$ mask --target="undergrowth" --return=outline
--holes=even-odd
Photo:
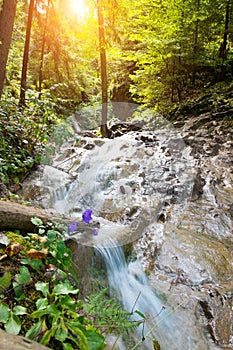
[[[0,232],[0,328],[11,334],[17,335],[19,334],[56,350],[62,349],[67,350],[77,349],[86,350],[100,350],[106,347],[105,337],[109,334],[121,335],[136,327],[145,320],[143,315],[137,311],[128,312],[107,296],[107,289],[101,290],[99,294],[88,297],[84,300],[80,299],[79,281],[74,271],[71,251],[64,242],[64,232],[68,232],[63,226],[55,227],[51,224],[45,227],[40,219],[32,217],[32,221],[36,227],[36,232],[28,233],[23,236],[18,232]],[[132,313],[141,314],[141,321],[136,322],[131,320]]]

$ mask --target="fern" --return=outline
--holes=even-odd
[[[109,298],[107,293],[108,289],[107,288],[100,291],[97,295],[93,295],[86,298],[86,302],[84,305],[84,307],[89,316],[92,316],[94,322],[96,327],[99,327],[102,331],[106,330],[110,333],[121,334],[130,330],[135,329],[144,321],[144,319],[137,321],[132,320],[132,316],[135,312],[130,312],[124,309],[113,299]]]

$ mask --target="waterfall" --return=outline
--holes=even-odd
[[[153,350],[152,338],[157,339],[162,350],[214,350],[218,348],[205,329],[205,316],[199,309],[199,301],[206,299],[212,305],[215,288],[214,280],[219,281],[216,291],[226,275],[231,277],[232,257],[229,244],[225,247],[225,241],[232,238],[231,217],[232,190],[227,170],[224,176],[224,185],[220,181],[221,170],[217,162],[216,171],[219,175],[220,191],[215,195],[216,188],[213,180],[214,168],[206,159],[204,164],[207,170],[212,166],[204,186],[202,198],[199,202],[191,201],[196,175],[194,167],[196,160],[191,153],[192,149],[184,144],[175,130],[165,129],[153,133],[127,134],[111,140],[91,140],[95,148],[77,147],[73,150],[77,156],[66,159],[57,157],[51,166],[44,166],[44,172],[36,183],[42,189],[42,198],[47,209],[54,208],[57,212],[71,215],[79,222],[83,210],[93,209],[93,221],[99,222],[98,235],[84,233],[71,236],[81,245],[94,247],[105,261],[110,291],[128,311],[137,310],[145,315],[146,322],[135,335],[134,344],[141,343],[134,349]],[[127,263],[121,246],[138,240],[140,247],[137,252],[138,260]],[[151,260],[152,264],[150,281],[144,272],[141,263],[145,269]],[[130,350],[131,346],[119,344],[118,349]],[[217,206],[218,200],[223,201],[223,214]],[[216,311],[215,318],[218,325],[221,315]],[[143,335],[147,339],[140,343]],[[228,314],[227,306],[224,314]],[[213,239],[218,234],[218,240]]]
[[[137,310],[145,316],[146,322],[139,327],[134,337],[135,344],[145,337],[145,340],[136,348],[148,350],[154,349],[152,342],[152,337],[164,343],[162,348],[177,349],[171,346],[168,334],[171,333],[172,325],[168,317],[165,317],[169,312],[159,298],[153,291],[148,282],[146,274],[145,274],[139,261],[133,261],[127,264],[122,246],[117,245],[117,242],[111,240],[111,247],[95,247],[96,251],[101,255],[106,265],[108,279],[110,292],[114,292],[124,308],[125,309],[130,312]],[[140,316],[134,313],[131,320],[143,320]],[[150,339],[147,339],[148,331],[150,334]],[[172,339],[174,342],[174,331],[173,333]],[[152,333],[151,331],[155,325],[155,328]]]

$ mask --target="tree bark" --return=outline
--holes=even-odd
[[[30,207],[13,202],[7,201],[0,201],[0,229],[4,230],[9,229],[16,229],[28,231],[35,231],[35,225],[31,221],[31,217],[36,217],[42,220],[44,225],[48,223],[58,223],[63,224],[68,226],[72,221],[78,221],[75,218],[52,213],[45,211],[47,210],[39,209],[34,207]],[[83,232],[92,233],[93,227],[97,227],[95,223],[87,225],[82,222],[78,222],[78,231]]]
[[[102,7],[101,0],[97,0],[98,23],[99,33],[100,56],[101,72],[101,76],[102,98],[102,119],[101,126],[100,130],[103,137],[105,137],[109,138],[111,135],[110,131],[108,130],[107,123],[108,101],[107,88],[107,70],[106,49],[105,35],[104,26],[103,10]]]
[[[223,40],[220,47],[219,56],[223,61],[227,59],[227,52],[228,34],[229,29],[230,13],[230,2],[229,0],[226,2],[225,17],[225,28],[223,38]]]
[[[41,94],[43,78],[43,73],[44,59],[45,43],[46,39],[47,25],[49,12],[50,4],[50,0],[48,0],[47,6],[46,9],[46,13],[44,27],[42,41],[41,54],[39,70],[39,84],[38,88],[39,94],[39,99],[41,99]]]
[[[6,71],[6,67],[11,41],[14,22],[16,10],[16,1],[14,0],[4,0],[2,5],[2,9],[0,13],[0,98],[1,98],[4,85],[5,75]]]
[[[33,16],[33,12],[35,1],[36,0],[30,0],[29,10],[28,13],[28,17],[26,33],[24,51],[23,61],[21,79],[21,83],[20,94],[19,105],[21,106],[25,105],[25,97],[27,85],[27,70],[29,55],[30,40],[31,34],[32,20]]]

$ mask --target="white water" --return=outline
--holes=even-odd
[[[145,335],[153,327],[162,320],[150,336],[157,338],[161,346],[161,350],[211,350],[215,348],[198,324],[195,314],[195,308],[196,302],[191,294],[192,288],[181,289],[179,282],[172,284],[168,290],[165,283],[162,291],[169,300],[171,294],[173,299],[181,301],[193,298],[189,306],[183,305],[170,315],[171,310],[167,304],[162,302],[151,287],[139,261],[135,261],[127,264],[122,250],[116,242],[113,248],[109,248],[110,242],[106,237],[116,237],[118,231],[124,230],[126,216],[128,208],[135,207],[140,208],[134,217],[130,217],[129,222],[134,224],[138,218],[145,221],[144,229],[152,223],[153,227],[151,236],[155,235],[154,248],[158,242],[158,234],[162,242],[164,238],[164,225],[156,222],[156,216],[160,211],[160,205],[174,203],[178,206],[190,198],[192,186],[192,167],[189,163],[189,149],[184,147],[183,158],[172,153],[171,145],[166,154],[162,149],[166,143],[159,139],[158,146],[147,148],[128,136],[114,140],[108,140],[101,146],[96,146],[92,151],[86,151],[77,169],[78,177],[70,178],[67,173],[50,167],[45,167],[48,171],[45,183],[52,195],[51,206],[61,213],[80,214],[83,209],[93,209],[96,216],[103,216],[110,213],[113,221],[109,220],[104,227],[107,234],[100,230],[99,234],[90,242],[81,242],[86,245],[98,245],[98,249],[106,263],[110,288],[115,291],[125,308],[131,311],[133,307],[143,313],[148,321],[144,331]],[[153,350],[152,343],[151,339],[138,345],[137,349]],[[142,229],[131,236],[125,235],[131,243],[142,235]],[[185,268],[190,271],[193,261],[190,256],[186,259]],[[165,250],[164,256],[166,260],[162,269],[170,266],[168,259],[171,255]],[[141,340],[143,330],[140,330],[135,339],[135,344]],[[154,283],[155,290],[161,290],[155,283],[162,285],[163,281],[158,279]],[[175,279],[175,274],[173,270],[168,268],[168,276]],[[114,221],[114,215],[123,212],[119,221]],[[61,164],[55,161],[54,166],[61,170]],[[179,246],[179,241],[176,234],[173,241]],[[185,250],[187,246],[182,246],[179,251]],[[164,304],[166,309],[161,313],[160,312]],[[173,252],[172,259],[179,253]],[[156,261],[163,257],[161,252]],[[162,209],[166,215],[165,205]],[[148,238],[145,234],[145,240],[147,244]],[[177,307],[174,301],[172,308]],[[148,212],[149,219],[144,215]],[[190,293],[185,297],[186,290]],[[189,231],[185,231],[185,238]],[[182,298],[178,298],[182,292]],[[203,190],[208,190],[208,186]]]
[[[108,279],[110,290],[120,300],[124,308],[130,312],[137,310],[145,315],[146,322],[139,327],[134,337],[134,344],[130,344],[130,349],[136,344],[138,343],[137,349],[153,349],[152,338],[154,338],[158,340],[163,349],[177,349],[174,345],[175,335],[173,322],[170,315],[171,311],[164,305],[160,299],[153,291],[149,284],[146,276],[139,261],[138,260],[131,262],[127,265],[122,246],[117,246],[117,242],[112,241],[112,248],[100,247],[96,248],[104,260],[106,265]],[[142,320],[141,317],[134,313],[131,320]],[[145,340],[140,342],[144,336]]]

